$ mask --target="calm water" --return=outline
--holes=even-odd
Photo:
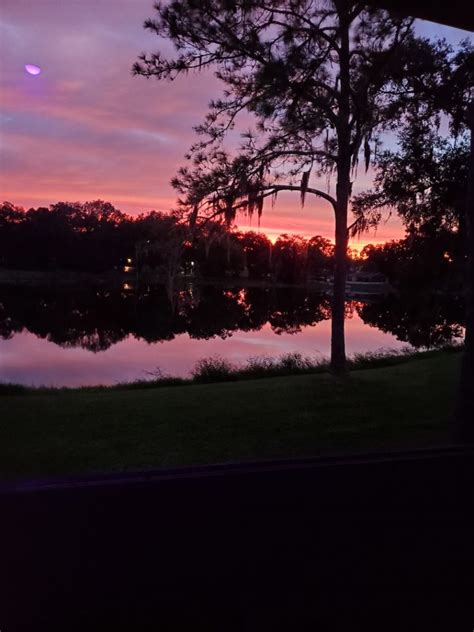
[[[237,363],[256,356],[275,356],[296,351],[312,356],[328,356],[330,344],[330,305],[327,297],[299,288],[227,288],[189,286],[178,292],[173,307],[163,290],[141,293],[112,289],[69,290],[17,288],[0,289],[0,381],[36,385],[78,385],[111,384],[122,381],[147,378],[147,372],[159,369],[165,374],[186,376],[200,358],[219,355]],[[432,347],[449,341],[461,335],[462,304],[452,298],[389,296],[381,299],[368,301],[348,301],[346,326],[347,348],[349,354],[386,349],[399,349],[409,345],[416,348]]]

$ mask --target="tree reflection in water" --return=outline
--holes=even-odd
[[[403,293],[399,295],[390,294],[379,300],[358,305],[357,311],[364,323],[377,328],[382,331],[393,335],[399,340],[407,343],[415,348],[435,348],[454,341],[460,340],[463,334],[464,316],[464,302],[462,297],[438,293],[430,293]]]
[[[273,288],[251,287],[235,287],[229,288],[189,284],[176,291],[174,305],[170,305],[164,287],[138,293],[129,289],[91,288],[86,289],[28,288],[2,288],[0,302],[0,337],[7,339],[24,330],[63,347],[81,347],[94,352],[104,351],[130,335],[151,343],[172,340],[175,336],[185,333],[195,339],[225,338],[237,331],[259,331],[267,322],[275,333],[298,333],[302,328],[314,325],[331,317],[329,297],[300,287]],[[348,301],[346,305],[346,319],[357,313],[365,323],[395,336],[416,348],[435,347],[452,341],[462,335],[463,304],[459,298],[437,294],[419,295],[402,294],[361,301]]]

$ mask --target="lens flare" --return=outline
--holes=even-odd
[[[26,72],[31,75],[38,75],[41,73],[41,69],[39,66],[31,64],[26,64],[25,67]]]

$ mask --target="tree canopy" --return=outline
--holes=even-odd
[[[353,201],[352,209],[356,217],[353,231],[361,231],[379,224],[384,215],[384,210],[397,212],[409,233],[435,234],[444,229],[464,232],[464,221],[467,191],[469,154],[467,106],[474,95],[474,46],[468,41],[462,42],[457,50],[441,40],[431,47],[443,71],[431,81],[418,87],[416,98],[408,104],[406,116],[399,121],[396,137],[397,149],[379,153],[374,162],[375,176],[373,188],[357,196]]]

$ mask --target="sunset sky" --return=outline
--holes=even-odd
[[[101,198],[132,214],[153,209],[166,210],[174,206],[176,196],[169,183],[194,137],[192,127],[200,122],[210,99],[219,94],[219,83],[209,74],[191,75],[168,84],[131,76],[130,68],[140,52],[158,50],[159,40],[141,27],[144,19],[153,15],[152,0],[2,0],[0,10],[0,198],[25,207],[47,205],[61,200],[82,201]],[[280,199],[273,210],[269,203],[262,218],[261,229],[271,237],[283,232],[333,237],[332,215],[326,203],[308,200],[306,207],[301,210],[297,197],[289,194]],[[418,33],[431,36],[443,36],[453,43],[473,34],[425,22],[417,22]],[[402,230],[399,220],[391,219],[374,233],[353,244],[360,248],[364,243],[383,241],[401,236]],[[354,188],[356,192],[370,185],[370,177],[360,174]],[[43,69],[39,76],[27,75],[24,64],[37,64]],[[237,221],[242,228],[249,224],[244,217]]]

